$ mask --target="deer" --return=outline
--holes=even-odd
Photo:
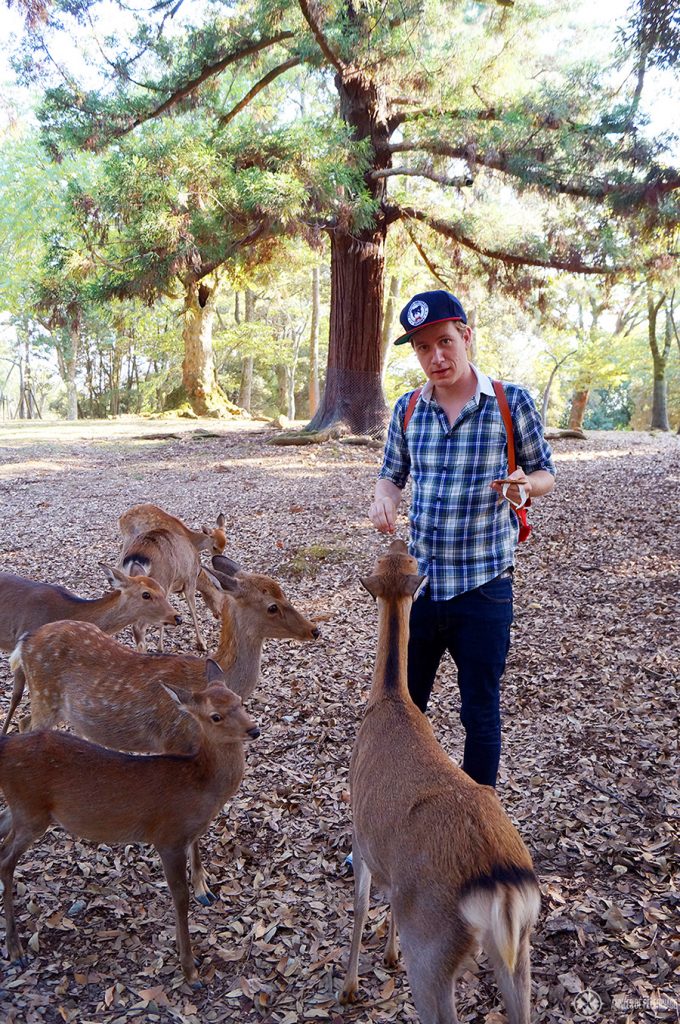
[[[385,890],[392,908],[384,962],[392,968],[398,960],[397,935],[401,938],[403,959],[421,1024],[456,1024],[455,981],[467,957],[480,945],[489,957],[511,1024],[528,1024],[530,1017],[530,933],[539,913],[540,893],[530,854],[504,811],[494,789],[474,782],[449,758],[436,739],[428,719],[411,700],[407,686],[407,652],[410,606],[424,579],[402,540],[393,540],[386,554],[378,559],[372,574],[360,581],[378,603],[378,640],[372,685],[351,758],[350,787],[353,815],[354,923],[347,971],[340,997],[342,1004],[356,1000],[358,992],[358,962],[362,932],[367,916],[372,878]]]
[[[149,654],[123,647],[89,624],[65,622],[50,624],[21,639],[10,659],[18,689],[28,684],[31,696],[31,729],[53,728],[64,721],[81,737],[114,749],[142,752],[183,752],[194,740],[186,718],[179,718],[162,684],[196,692],[219,680],[244,700],[251,695],[259,679],[261,651],[265,638],[289,638],[308,641],[318,638],[320,629],[292,606],[275,580],[265,575],[244,572],[230,558],[215,556],[213,576],[201,585],[211,588],[211,600],[221,607],[221,632],[215,657],[206,660],[194,655]],[[191,878],[197,900],[207,906],[215,900],[195,842],[191,847]],[[0,834],[9,826],[9,816],[0,817]]]
[[[123,539],[119,565],[129,576],[146,575],[158,581],[167,593],[181,593],[187,601],[196,633],[198,651],[206,652],[207,648],[198,620],[195,602],[196,580],[200,570],[200,553],[204,550],[220,555],[225,547],[224,514],[218,515],[215,528],[203,527],[200,531],[190,529],[180,519],[149,503],[134,505],[120,516],[118,523]],[[146,649],[146,626],[140,625],[133,630],[138,649]],[[160,625],[159,650],[163,650],[163,626]]]
[[[102,562],[98,563],[114,589],[97,598],[87,599],[77,596],[62,586],[45,583],[10,573],[0,573],[0,650],[11,651],[23,633],[34,631],[45,623],[67,619],[93,623],[106,633],[116,633],[133,623],[177,625],[183,621],[168,600],[161,586],[148,576],[130,577],[118,569]],[[2,731],[6,731],[23,692],[23,684],[17,688],[16,681],[11,703]]]
[[[197,693],[164,687],[175,708],[194,719],[198,736],[195,750],[186,754],[137,755],[117,752],[65,733],[44,730],[0,737],[0,786],[11,811],[11,829],[0,852],[0,879],[3,883],[8,959],[24,967],[27,963],[16,926],[13,897],[13,876],[19,858],[55,823],[78,837],[101,843],[150,843],[158,852],[173,899],[180,964],[185,978],[194,988],[201,986],[189,936],[186,858],[189,845],[204,833],[227,799],[237,791],[244,773],[244,742],[258,737],[260,731],[244,709],[240,698],[222,684],[210,685]]]

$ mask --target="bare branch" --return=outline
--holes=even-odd
[[[260,81],[256,83],[242,99],[227,113],[219,118],[218,123],[221,128],[226,126],[239,112],[247,106],[254,97],[279,76],[291,68],[299,65],[303,62],[301,58],[292,58],[269,71]]]
[[[347,68],[343,61],[335,54],[323,33],[316,17],[316,12],[312,12],[312,6],[313,0],[299,0],[300,7],[304,17],[307,22],[318,45],[324,55],[329,62],[337,71],[341,76],[346,72]]]
[[[422,246],[417,239],[411,227],[406,223],[405,228],[412,242],[426,266],[434,278],[438,281],[448,290],[450,286],[450,282],[445,281],[437,271],[434,265],[428,257]]]

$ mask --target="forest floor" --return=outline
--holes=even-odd
[[[115,424],[0,428],[0,569],[66,585],[81,595],[96,596],[106,585],[97,562],[117,559],[117,516],[134,502],[153,501],[197,527],[225,512],[230,554],[246,568],[274,574],[298,608],[320,621],[322,636],[317,642],[267,641],[260,685],[248,705],[263,734],[248,749],[244,783],[202,843],[218,902],[208,910],[191,903],[190,925],[205,987],[196,993],[183,982],[176,955],[172,906],[159,861],[149,848],[93,846],[53,829],[23,857],[16,872],[18,922],[31,959],[25,970],[3,964],[0,985],[0,1020],[10,1022],[122,1022],[284,1024],[307,1021],[347,1024],[418,1021],[403,970],[384,970],[385,905],[374,892],[360,965],[361,1002],[344,1009],[336,1001],[347,958],[352,916],[352,879],[342,862],[352,845],[347,766],[371,678],[376,632],[375,605],[357,583],[385,545],[365,516],[381,453],[336,442],[302,448],[273,447],[263,424],[137,422],[121,433]],[[541,883],[543,909],[533,942],[533,998],[536,1022],[677,1020],[677,906],[673,878],[674,839],[678,832],[676,729],[680,607],[680,437],[639,433],[591,433],[585,441],[555,442],[559,486],[531,512],[535,533],[517,554],[514,639],[504,684],[504,747],[498,794],[531,850]],[[501,1024],[500,1005],[485,961],[459,981],[459,1020]],[[445,663],[431,705],[432,726],[447,752],[459,759],[462,737],[453,665]],[[194,639],[190,624],[165,633],[171,650],[191,650]],[[0,659],[3,714],[10,689],[10,673],[5,656]],[[214,650],[217,627],[201,605],[201,614]]]

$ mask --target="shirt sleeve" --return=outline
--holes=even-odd
[[[403,428],[403,420],[410,395],[406,394],[397,401],[390,422],[385,447],[383,461],[378,477],[387,479],[403,490],[409,475],[411,462],[408,447]]]
[[[517,387],[515,401],[512,407],[512,415],[515,439],[516,462],[527,474],[540,470],[545,470],[555,476],[556,472],[551,449],[544,437],[544,428],[531,395],[523,388]]]

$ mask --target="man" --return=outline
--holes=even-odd
[[[409,473],[414,485],[410,513],[410,551],[427,577],[426,588],[412,605],[408,659],[408,687],[415,704],[425,713],[440,660],[447,649],[457,666],[462,720],[466,734],[462,769],[479,783],[495,786],[500,755],[500,680],[505,667],[512,619],[512,570],[519,529],[514,509],[553,490],[554,467],[541,422],[529,393],[518,385],[504,384],[513,422],[517,467],[508,477],[507,436],[492,382],[468,360],[472,332],[460,301],[450,293],[440,290],[416,294],[401,312],[400,320],[405,332],[394,344],[411,343],[427,379],[404,431],[404,419],[413,392],[398,399],[389,428],[383,462],[369,514],[374,526],[382,533],[394,533],[398,508]]]

